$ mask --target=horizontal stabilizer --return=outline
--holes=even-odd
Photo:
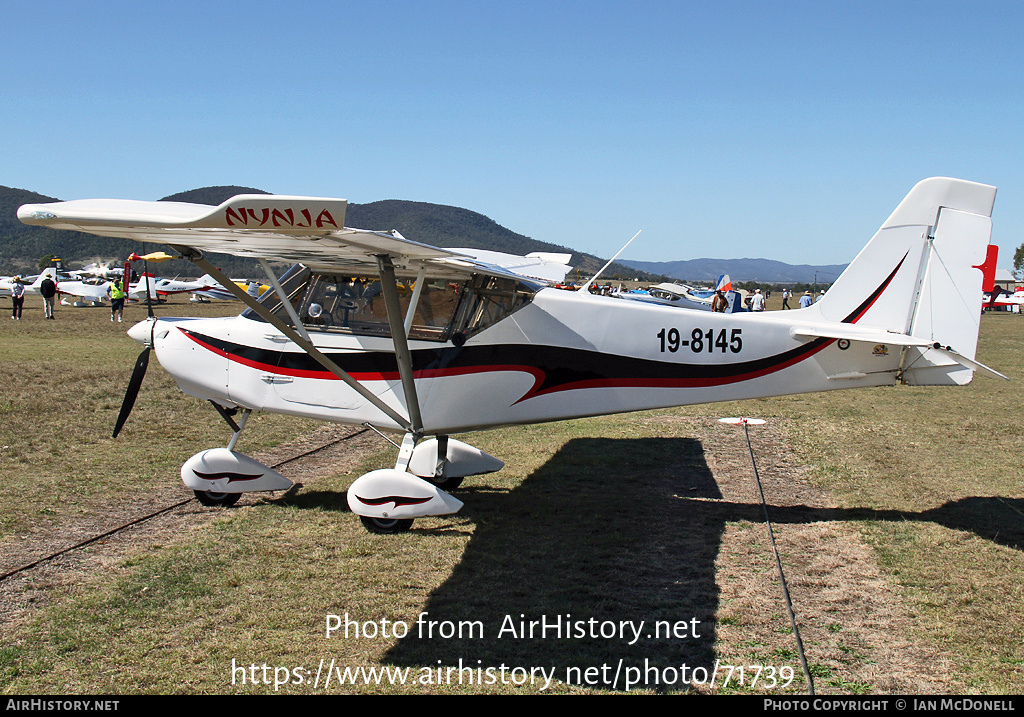
[[[993,378],[1009,380],[1006,376],[976,361],[960,354],[950,347],[918,337],[876,329],[871,329],[845,325],[841,326],[795,326],[789,330],[793,337],[810,339],[825,338],[931,349],[961,365],[972,370],[979,371]]]
[[[990,377],[1009,381],[1009,378],[1001,373],[974,360],[961,355],[955,351],[948,347],[942,347],[937,345],[932,347],[935,350],[953,360],[964,367],[981,372]]]
[[[812,325],[796,326],[790,329],[790,334],[797,338],[813,339],[818,338],[828,338],[873,343],[880,343],[901,346],[931,346],[934,342],[917,337],[888,331],[881,329],[861,328],[851,324],[839,326],[816,326]]]

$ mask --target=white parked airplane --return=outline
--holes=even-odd
[[[59,278],[58,270],[53,267],[47,267],[39,275],[24,277],[13,276],[0,278],[0,295],[5,296],[11,296],[13,286],[16,282],[23,286],[25,294],[32,295],[38,295],[40,292],[40,286],[43,280],[48,277],[56,283]]]
[[[172,295],[180,293],[188,293],[213,289],[220,290],[220,286],[212,276],[206,274],[198,279],[194,280],[169,279],[163,278],[156,281],[155,288],[157,294],[163,296]]]
[[[74,297],[76,306],[81,305],[86,301],[95,305],[110,299],[108,292],[111,282],[107,281],[96,283],[64,280],[57,283],[57,290],[60,295]],[[129,284],[127,295],[130,301],[144,302],[150,299],[157,300],[158,295],[156,289],[157,280],[151,274],[145,273],[133,284]]]
[[[95,283],[78,280],[65,281],[58,282],[57,287],[59,295],[73,297],[74,305],[82,305],[86,302],[96,305],[100,304],[109,298],[107,292],[110,282],[106,281]],[[66,303],[62,297],[62,303]]]
[[[693,287],[672,283],[660,283],[643,290],[616,293],[615,296],[625,299],[704,311],[712,311],[712,298],[715,292],[710,292],[710,296],[705,297],[698,295]],[[742,305],[742,297],[738,291],[730,290],[724,294],[728,303],[726,313],[741,312],[745,311]]]
[[[182,466],[182,479],[205,502],[233,502],[239,492],[286,489],[291,482],[233,449],[250,410],[273,411],[404,433],[396,466],[359,477],[347,491],[349,505],[372,532],[404,531],[415,517],[454,513],[462,504],[447,492],[466,476],[498,470],[502,462],[448,436],[492,427],[700,403],[891,384],[950,385],[968,384],[976,370],[1005,378],[974,361],[980,320],[978,305],[996,188],[955,179],[933,178],[917,184],[822,300],[807,308],[783,312],[721,314],[687,310],[549,288],[554,260],[543,255],[510,270],[498,254],[484,258],[412,242],[399,235],[344,228],[345,200],[244,194],[215,207],[161,202],[86,200],[20,207],[18,217],[26,223],[164,243],[214,277],[250,308],[238,317],[201,319],[149,319],[128,332],[144,345],[114,432],[120,431],[141,382],[151,349],[185,392],[212,402],[236,430],[227,448],[200,452]],[[275,288],[256,301],[203,258],[204,250],[259,258]],[[278,280],[266,260],[298,262]],[[225,413],[241,410],[240,427]]]
[[[983,309],[1001,308],[1019,313],[1024,309],[1024,287],[1016,289],[1013,293],[1001,290],[983,293]]]

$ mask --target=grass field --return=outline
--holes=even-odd
[[[464,512],[452,518],[419,520],[407,535],[370,536],[347,510],[343,491],[360,472],[394,462],[392,449],[368,453],[359,469],[323,476],[294,496],[245,497],[237,509],[204,511],[217,517],[145,546],[59,587],[36,612],[2,628],[0,691],[12,694],[313,692],[313,677],[321,667],[408,670],[415,684],[331,685],[328,692],[536,692],[545,687],[546,673],[511,672],[511,667],[541,666],[559,672],[548,693],[606,692],[615,665],[646,665],[667,675],[680,664],[708,668],[716,661],[791,667],[798,674],[786,690],[805,690],[755,502],[736,500],[721,474],[750,472],[745,443],[713,422],[720,415],[754,415],[770,419],[766,433],[752,435],[757,460],[768,474],[790,460],[802,468],[795,481],[822,499],[819,506],[796,494],[778,529],[787,570],[804,570],[796,609],[822,628],[806,638],[819,689],[840,693],[888,692],[891,667],[860,647],[838,611],[815,615],[800,596],[824,592],[829,554],[844,540],[868,546],[859,561],[877,571],[877,584],[841,583],[815,599],[838,604],[855,591],[871,594],[874,606],[898,605],[908,619],[891,623],[900,643],[926,658],[899,665],[901,672],[942,672],[937,688],[979,693],[1018,693],[1024,671],[1022,596],[1024,589],[1024,491],[1018,474],[1024,441],[1015,413],[1022,393],[1024,318],[996,313],[984,316],[978,359],[1015,379],[1011,384],[982,378],[963,389],[901,387],[788,397],[523,427],[474,435],[467,440],[507,462],[498,474],[466,481]],[[48,323],[31,298],[23,321],[0,320],[0,353],[6,382],[0,400],[0,540],[8,553],[89,516],[182,492],[177,472],[182,461],[200,449],[225,444],[230,432],[209,406],[181,394],[154,360],[134,413],[117,441],[108,437],[139,347],[123,333],[145,310],[130,306],[125,325],[111,324],[106,309],[63,309]],[[633,642],[600,635],[556,639],[521,635],[540,616],[609,624],[662,622],[676,634]],[[260,414],[238,447],[251,455],[311,430],[314,423]],[[327,615],[347,615],[359,624],[360,637],[326,633]],[[230,303],[205,308],[178,302],[160,313],[233,312]],[[453,684],[451,669],[463,666],[495,684]],[[686,691],[667,680],[654,691]],[[713,691],[764,691],[762,685]]]

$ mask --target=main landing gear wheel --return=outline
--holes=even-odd
[[[241,493],[226,493],[220,492],[195,490],[194,493],[196,498],[202,505],[212,507],[220,506],[221,507],[229,507],[235,504],[240,497]]]
[[[413,519],[393,519],[359,516],[364,527],[370,532],[378,534],[395,534],[408,531],[413,522]]]
[[[431,478],[426,478],[427,481],[439,488],[446,491],[451,491],[460,487],[464,479],[464,476],[455,476],[457,477],[439,478],[435,477]]]

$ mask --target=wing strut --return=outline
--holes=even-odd
[[[295,330],[265,308],[253,297],[239,287],[208,261],[196,250],[187,246],[169,245],[177,252],[210,275],[224,288],[276,328],[324,367],[408,432],[415,432],[409,419],[402,416],[354,379]],[[417,403],[415,414],[418,424],[419,414]]]
[[[390,255],[376,255],[380,274],[382,290],[384,297],[401,380],[412,425],[412,432],[418,436],[422,434],[423,425],[414,381],[411,354],[408,347],[407,336],[403,321],[394,268]]]
[[[415,280],[415,284],[413,292],[406,315],[404,325],[404,332],[407,337],[410,331],[414,318],[415,312],[418,306],[419,300],[425,281],[426,268],[422,265]]]

